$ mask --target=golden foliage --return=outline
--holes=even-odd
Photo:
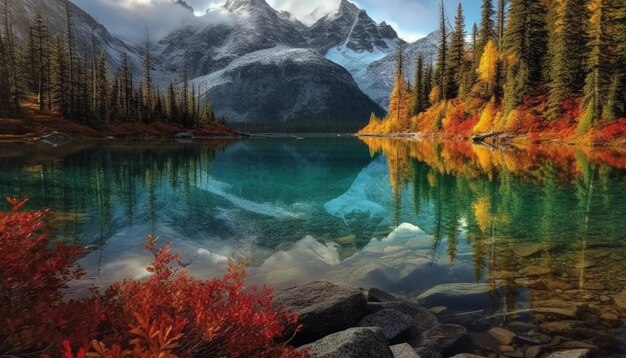
[[[497,115],[496,108],[495,100],[496,99],[492,98],[485,107],[482,112],[479,118],[478,122],[472,131],[475,134],[489,133],[494,127],[495,120]]]
[[[495,45],[492,40],[489,40],[484,49],[477,72],[478,72],[480,80],[481,80],[491,85],[495,82],[497,74],[497,64],[499,59],[499,55]]]

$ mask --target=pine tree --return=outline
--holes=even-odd
[[[9,101],[8,110],[19,109],[21,95],[20,90],[20,85],[19,72],[17,60],[17,53],[13,29],[12,17],[7,0],[4,0],[4,37],[4,56],[6,60],[6,66],[8,89],[6,95]]]
[[[144,85],[142,90],[146,108],[144,120],[147,124],[148,123],[152,122],[151,113],[153,109],[152,102],[152,77],[151,73],[152,65],[150,46],[150,42],[149,33],[146,28],[146,40],[144,60]]]
[[[96,84],[95,88],[98,93],[96,107],[96,115],[102,125],[108,125],[109,121],[108,98],[109,82],[108,82],[106,65],[104,53],[101,53],[96,60]]]
[[[168,100],[168,107],[167,109],[170,121],[173,123],[180,123],[179,111],[178,108],[177,97],[173,83],[169,83],[168,92],[167,96]]]
[[[6,50],[2,29],[0,27],[0,115],[4,112],[9,110],[10,102],[10,85],[8,80],[9,78],[8,60]]]
[[[483,0],[481,6],[481,20],[480,24],[478,41],[478,45],[481,51],[484,49],[489,40],[497,41],[494,20],[494,16],[495,14],[493,4],[493,0]]]
[[[585,24],[587,23],[587,11],[584,1],[567,0],[560,3],[555,2],[551,11],[556,18],[555,27],[550,33],[550,44],[549,49],[551,53],[550,80],[550,99],[548,107],[548,118],[554,119],[562,114],[562,103],[569,94],[579,94],[584,85],[584,73],[582,69],[586,68],[586,61],[588,56]]]
[[[70,101],[69,96],[69,82],[68,77],[69,71],[67,62],[68,58],[65,45],[60,36],[55,35],[52,42],[53,43],[51,51],[52,73],[52,95],[54,106],[61,114],[65,116],[69,114]]]
[[[510,60],[507,64],[507,77],[505,87],[505,116],[512,109],[520,105],[523,97],[535,92],[543,83],[543,65],[547,52],[547,36],[545,15],[546,11],[542,0],[511,0],[510,9],[503,42],[503,47],[506,57]]]
[[[471,41],[472,49],[472,61],[474,65],[474,69],[476,69],[477,68],[480,61],[480,56],[481,58],[483,49],[482,47],[481,49],[478,43],[479,34],[477,25],[474,22],[472,29],[472,36],[471,34],[472,42]]]
[[[67,58],[66,62],[68,67],[68,102],[68,106],[66,115],[74,112],[76,108],[75,100],[76,101],[75,91],[76,83],[75,65],[74,34],[72,23],[72,15],[70,1],[66,0],[64,1],[66,16],[66,34]]]
[[[423,108],[426,109],[430,107],[434,103],[431,103],[429,98],[433,88],[434,78],[434,69],[432,63],[431,63],[426,67],[424,79],[424,83],[422,86],[424,89],[424,104]]]
[[[449,97],[453,98],[458,96],[459,88],[461,87],[464,73],[465,47],[465,38],[466,34],[465,29],[465,20],[461,3],[459,3],[457,9],[457,13],[455,17],[455,27],[451,37],[450,52],[449,60],[450,64],[448,69],[449,73],[448,75],[450,84],[447,92]]]
[[[424,99],[425,96],[424,91],[424,71],[423,56],[420,54],[417,59],[414,79],[412,96],[411,107],[411,116],[414,116],[424,111],[425,100]]]
[[[439,37],[438,53],[436,74],[437,80],[437,86],[439,89],[439,93],[438,100],[448,100],[448,93],[447,93],[449,81],[448,74],[448,68],[447,55],[448,51],[447,40],[447,30],[445,10],[444,5],[442,0],[440,4]]]
[[[503,47],[503,42],[505,31],[506,7],[506,0],[497,0],[497,19],[495,31],[495,40],[499,50]]]
[[[624,44],[618,41],[625,37],[626,26],[624,22],[626,18],[626,5],[623,0],[592,0],[589,5],[591,16],[589,21],[590,51],[587,64],[589,70],[584,89],[584,98],[582,103],[585,113],[578,126],[578,134],[584,134],[590,126],[596,124],[600,118],[609,122],[624,112],[624,95],[619,93],[624,81],[626,57],[623,53]]]

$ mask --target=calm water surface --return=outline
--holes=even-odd
[[[450,294],[433,294],[421,300],[426,305],[448,307],[441,319],[463,323],[484,321],[520,332],[536,331],[583,340],[620,355],[626,302],[626,251],[626,155],[620,151],[580,149],[570,147],[492,148],[461,142],[405,141],[386,139],[326,138],[267,138],[235,142],[81,143],[57,148],[18,144],[0,144],[0,195],[30,196],[29,209],[51,207],[55,212],[52,222],[60,239],[96,248],[79,263],[89,272],[86,279],[71,288],[78,295],[92,285],[101,286],[123,277],[144,277],[150,257],[142,248],[144,236],[154,234],[185,252],[184,262],[195,276],[206,277],[222,274],[228,259],[248,260],[253,280],[283,287],[319,279],[366,287],[375,286],[412,299],[436,285],[453,284],[467,294],[463,300],[448,300]]]

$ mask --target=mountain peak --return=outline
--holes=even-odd
[[[186,1],[182,0],[173,0],[173,3],[181,6],[187,10],[193,13],[194,11],[194,10]]]
[[[225,8],[231,12],[235,11],[242,8],[271,8],[269,4],[264,0],[228,0],[225,5]]]
[[[360,9],[354,4],[347,0],[341,0],[337,13],[351,13],[358,12]]]

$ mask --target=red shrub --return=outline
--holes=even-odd
[[[12,198],[7,198],[12,207],[12,213],[0,212],[0,272],[2,276],[2,286],[0,290],[0,354],[15,354],[30,350],[44,348],[55,342],[59,334],[69,334],[79,338],[81,332],[88,331],[92,326],[92,321],[86,317],[84,300],[67,303],[63,301],[62,290],[70,280],[80,277],[84,273],[75,264],[75,260],[84,252],[80,247],[58,243],[52,243],[45,224],[44,219],[50,215],[50,211],[17,212],[27,199],[19,201]]]
[[[110,358],[135,357],[181,357],[203,356],[238,357],[307,357],[307,351],[299,352],[285,343],[298,329],[297,316],[272,305],[272,290],[266,287],[246,289],[244,282],[246,275],[243,265],[231,263],[227,274],[222,278],[203,280],[194,279],[177,264],[181,254],[170,253],[170,244],[157,248],[155,238],[148,237],[145,246],[154,256],[153,263],[146,269],[153,274],[145,281],[125,280],[114,284],[101,294],[94,291],[91,298],[64,302],[62,291],[70,281],[81,276],[84,272],[74,263],[84,251],[78,247],[59,243],[52,244],[44,220],[50,215],[50,211],[16,212],[26,202],[9,198],[14,213],[0,213],[0,272],[3,276],[0,291],[0,355],[31,355],[42,352],[67,358],[97,357]],[[71,337],[61,342],[59,337]]]

